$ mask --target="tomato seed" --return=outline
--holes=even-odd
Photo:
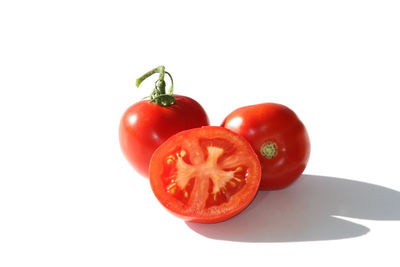
[[[171,184],[166,188],[169,190],[170,190],[176,186],[176,183],[175,182]]]
[[[180,154],[182,158],[183,157],[186,155],[186,151],[185,150],[181,150]]]
[[[220,191],[222,194],[226,194],[226,190],[225,186],[221,188],[220,187]]]

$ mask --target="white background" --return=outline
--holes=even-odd
[[[400,3],[396,1],[197,1],[0,1],[0,266],[252,266],[256,264],[270,266],[360,266],[365,264],[399,266],[398,247],[400,235],[399,115],[400,63]],[[237,107],[264,102],[277,102],[287,105],[296,112],[308,129],[312,145],[311,157],[304,175],[293,186],[281,191],[260,193],[247,210],[229,221],[213,225],[187,224],[169,214],[153,196],[147,180],[137,175],[123,157],[118,144],[118,126],[120,117],[127,107],[150,93],[154,81],[146,81],[138,90],[134,85],[136,77],[163,63],[175,79],[175,92],[195,98],[207,110],[212,125],[219,125],[225,116]]]

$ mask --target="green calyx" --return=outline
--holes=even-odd
[[[139,87],[142,82],[146,79],[152,75],[156,73],[159,73],[159,77],[157,81],[155,82],[155,86],[152,92],[149,97],[150,99],[150,103],[153,103],[162,106],[169,106],[174,104],[176,100],[174,96],[173,95],[173,81],[172,77],[169,73],[165,71],[165,67],[161,65],[161,66],[158,67],[153,69],[146,73],[136,80],[136,86]],[[166,84],[164,80],[164,77],[166,73],[169,77],[171,81],[171,85],[167,93],[165,89],[166,85]]]

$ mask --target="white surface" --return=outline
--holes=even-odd
[[[252,266],[256,264],[272,266],[360,266],[368,263],[377,266],[399,266],[398,243],[400,235],[399,115],[400,61],[400,5],[397,1],[200,1],[79,1],[1,1],[0,9],[0,266],[196,266]],[[213,125],[218,125],[229,112],[240,106],[262,102],[279,102],[292,108],[307,126],[312,142],[311,157],[304,176],[287,190],[259,194],[251,206],[238,216],[224,223],[213,225],[186,224],[163,209],[152,194],[147,181],[136,174],[121,154],[118,142],[118,120],[127,107],[150,92],[154,81],[146,81],[139,90],[133,86],[139,75],[163,63],[175,78],[175,92],[196,98],[207,111]]]

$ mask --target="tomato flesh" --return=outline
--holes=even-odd
[[[207,222],[218,222],[233,216],[245,208],[255,196],[260,182],[261,169],[256,155],[246,140],[240,136],[224,128],[208,126],[180,132],[169,139],[156,150],[151,160],[149,169],[151,186],[156,196],[163,205],[174,214],[188,221]]]

